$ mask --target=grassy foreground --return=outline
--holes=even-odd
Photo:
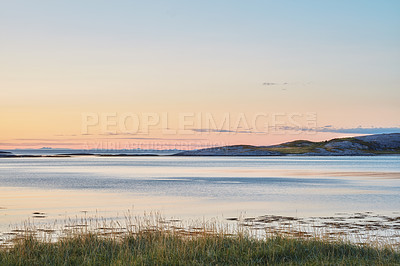
[[[143,265],[201,265],[208,264],[233,265],[264,264],[319,265],[323,264],[348,265],[400,265],[400,253],[387,249],[377,249],[370,247],[363,247],[342,243],[335,243],[319,240],[308,240],[279,237],[271,237],[266,240],[262,240],[241,236],[208,235],[194,236],[185,236],[164,232],[142,232],[136,235],[130,235],[119,238],[106,238],[93,234],[86,234],[68,237],[53,243],[47,243],[28,237],[17,243],[13,248],[0,250],[0,265],[130,265],[134,264]]]

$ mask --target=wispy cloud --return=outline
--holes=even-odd
[[[392,133],[400,133],[400,127],[386,127],[388,128],[380,127],[372,127],[368,128],[364,127],[348,128],[338,128],[328,127],[324,127],[319,129],[319,132],[325,132],[342,133],[363,134],[371,134]]]
[[[250,130],[236,130],[218,129],[190,129],[194,132],[201,133],[237,133],[242,134],[255,133]]]
[[[97,140],[150,140],[207,140],[203,138],[178,138],[156,137],[117,137],[120,135],[116,134],[113,134],[109,136],[116,136],[114,137],[107,138],[100,134],[98,138],[94,138]],[[63,144],[61,143],[70,144],[72,143],[69,141],[88,141],[88,139],[66,139],[46,138],[17,138],[11,140],[16,141],[33,141],[28,143],[33,144],[38,144],[36,143],[43,144],[49,144],[56,143]],[[123,136],[127,134],[121,134]],[[24,143],[25,144],[28,142]]]
[[[276,86],[283,85],[287,85],[290,84],[286,82],[282,83],[270,82],[263,82],[262,85],[265,86]]]
[[[19,142],[21,143],[0,143],[1,146],[8,147],[23,147],[42,146],[47,146],[45,147],[52,146],[57,146],[74,145],[81,145],[85,143],[77,142],[70,142],[66,143],[60,142],[29,142],[23,143]]]
[[[310,131],[317,132],[344,133],[342,134],[373,134],[394,133],[400,133],[400,127],[364,127],[342,128],[336,128],[331,125],[327,125],[327,126],[312,128],[293,127],[289,126],[285,126],[278,128],[281,130],[299,131],[310,132]]]
[[[49,142],[60,141],[64,142],[73,141],[77,141],[80,139],[74,138],[16,138],[11,140],[18,141],[34,141]]]
[[[286,90],[286,87],[301,86],[308,86],[313,83],[309,82],[264,82],[263,81],[262,86],[270,87],[274,86],[279,87],[285,90]]]
[[[208,139],[200,138],[171,138],[153,137],[148,138],[132,137],[120,137],[116,138],[112,138],[114,141],[115,139],[122,140],[157,140],[172,141],[170,140],[177,141],[185,141],[202,140],[206,140]]]
[[[289,126],[269,127],[269,130],[276,131],[291,131],[314,132],[327,132],[332,133],[353,134],[372,134],[395,133],[400,133],[400,127],[364,127],[342,128],[336,128],[331,125],[327,125],[322,127],[301,127]],[[192,129],[192,131],[200,133],[225,133],[248,134],[261,134],[263,133],[268,135],[268,131],[264,132],[261,132],[249,130],[238,130],[216,129]]]

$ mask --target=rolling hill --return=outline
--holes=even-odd
[[[304,140],[298,140],[277,145],[267,146],[261,146],[239,145],[216,147],[196,150],[186,151],[175,154],[175,156],[272,156],[293,155],[316,156],[349,156],[370,155],[393,154],[400,154],[400,133],[393,133],[391,134],[382,134],[345,138],[338,138],[327,141],[315,142]]]

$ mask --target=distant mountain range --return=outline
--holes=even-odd
[[[345,138],[338,138],[327,141],[315,142],[304,140],[298,140],[277,145],[267,146],[260,146],[240,145],[226,146],[187,151],[181,152],[174,155],[177,156],[273,156],[292,155],[315,156],[350,156],[371,155],[394,154],[400,154],[400,133],[393,133],[391,134],[382,134]]]
[[[304,140],[298,140],[277,145],[265,146],[238,145],[209,148],[179,152],[172,154],[172,150],[158,151],[149,152],[145,153],[132,151],[127,153],[122,150],[112,152],[104,150],[89,151],[87,150],[69,150],[61,153],[43,154],[22,154],[16,155],[8,151],[0,151],[0,157],[59,157],[82,156],[180,156],[281,156],[288,155],[311,156],[352,156],[373,155],[396,154],[400,154],[400,133],[393,133],[391,134],[381,134],[356,137],[342,138],[338,138],[327,141],[315,142]]]
[[[151,156],[175,154],[183,150],[171,149],[166,150],[140,149],[127,149],[117,150],[95,149],[79,149],[53,148],[46,147],[38,149],[16,149],[10,150],[0,151],[0,157],[60,157],[83,156],[146,156],[151,155]]]
[[[14,157],[14,156],[11,152],[1,151],[0,152],[0,158],[3,157]]]

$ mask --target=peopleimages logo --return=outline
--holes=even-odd
[[[230,142],[219,141],[197,140],[177,140],[173,141],[167,140],[150,140],[148,141],[141,141],[137,140],[125,141],[87,141],[84,146],[84,149],[89,150],[103,150],[112,151],[131,150],[135,150],[148,151],[161,150],[174,152],[177,150],[190,150],[208,148],[220,147],[230,145]]]
[[[303,132],[315,135],[317,126],[317,112],[312,112],[300,113],[296,112],[290,113],[279,112],[275,113],[257,113],[249,115],[244,113],[227,113],[217,114],[209,112],[185,112],[174,114],[165,112],[161,113],[120,113],[114,112],[106,113],[86,112],[81,114],[82,122],[81,132],[83,136],[92,134],[107,135],[127,134],[134,135],[138,134],[147,135],[154,133],[165,135],[188,135],[211,134],[296,134]]]

